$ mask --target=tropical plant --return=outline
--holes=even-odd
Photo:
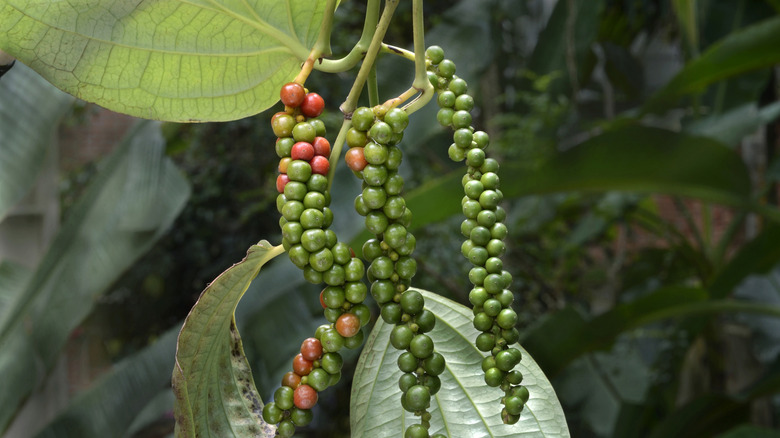
[[[600,436],[710,436],[717,431],[748,434],[746,405],[775,391],[773,371],[743,391],[688,393],[681,409],[668,401],[678,387],[655,393],[650,388],[663,379],[651,375],[638,353],[644,344],[653,351],[650,363],[719,339],[712,315],[744,313],[778,316],[778,307],[728,297],[748,275],[766,272],[778,263],[773,245],[778,209],[763,202],[768,186],[755,187],[741,158],[729,147],[761,124],[777,118],[777,105],[755,105],[766,80],[746,75],[775,65],[780,57],[773,43],[780,28],[777,17],[753,22],[776,4],[740,5],[747,18],[725,33],[698,28],[698,14],[720,17],[717,6],[673,1],[673,17],[685,40],[689,61],[669,82],[638,103],[628,47],[641,31],[663,20],[651,16],[632,21],[622,1],[558,1],[523,66],[485,51],[501,51],[489,24],[498,15],[510,33],[523,15],[533,14],[533,3],[460,1],[428,35],[420,0],[401,6],[397,0],[366,1],[361,39],[342,59],[332,59],[330,44],[337,2],[150,2],[127,5],[101,1],[81,10],[69,4],[32,5],[5,0],[0,11],[0,46],[65,91],[115,110],[142,117],[184,122],[234,120],[264,111],[281,99],[284,106],[271,119],[280,174],[276,176],[282,245],[274,246],[264,241],[250,247],[245,259],[220,275],[203,293],[179,333],[174,379],[178,436],[288,436],[312,421],[311,407],[342,377],[343,347],[358,348],[374,316],[363,302],[369,292],[382,309],[356,365],[350,402],[350,428],[353,436],[569,435],[561,406],[542,370],[552,376],[563,401],[599,407],[568,419],[578,428]],[[590,255],[581,244],[608,237],[629,222],[665,240],[673,260],[656,261],[654,251],[640,252],[624,266],[623,288],[598,317],[588,298],[560,292],[563,309],[549,313],[521,332],[514,327],[533,316],[513,309],[512,252],[507,255],[502,240],[529,221],[498,205],[503,200],[571,205],[572,200],[539,196],[572,191],[658,193],[729,206],[738,212],[718,243],[711,237],[707,203],[700,224],[690,218],[689,203],[676,202],[692,234],[667,226],[647,198],[612,194],[581,203],[597,206],[593,215],[563,221],[572,235],[561,244],[573,260]],[[460,250],[471,264],[469,293],[460,292],[473,309],[409,285],[418,265],[412,254],[425,226],[461,213],[466,216],[457,229],[466,237]],[[317,93],[304,87],[313,71],[344,74],[360,64],[340,109],[345,116],[336,139],[328,141],[320,113],[326,105]],[[531,115],[518,125],[516,114],[473,120],[471,110],[496,110],[468,93],[491,85],[465,83],[487,69],[522,72],[508,80],[527,92],[504,96],[504,105]],[[404,194],[400,155],[417,158],[422,146],[444,136],[432,119],[454,131],[436,155],[466,162],[466,171],[438,164],[443,176],[427,171],[420,185]],[[344,211],[351,172],[361,180],[355,207],[367,229],[353,235],[333,224]],[[596,85],[603,87],[604,115],[578,118],[570,110]],[[389,100],[379,100],[381,77],[402,70],[406,64],[412,85]],[[734,244],[740,226],[752,213],[770,223],[746,245]],[[424,39],[456,41],[452,54],[478,60],[457,71],[438,46],[425,48]],[[673,115],[677,108],[692,108],[694,120],[683,120],[684,131],[659,127],[655,115]],[[411,51],[384,43],[392,24],[412,32]],[[325,284],[320,297],[323,316],[313,317],[307,292],[304,283]],[[491,136],[498,139],[503,160],[498,187],[498,162],[484,155]],[[672,348],[636,328],[679,336]],[[59,424],[85,420],[87,408],[67,412]],[[615,116],[614,86],[620,89],[620,105],[634,109]],[[285,251],[292,263],[265,264]],[[99,389],[83,398],[86,407],[102,397]],[[526,150],[511,146],[517,139],[535,140]],[[559,231],[539,225],[536,234],[542,238]],[[473,125],[493,120],[490,136]],[[138,361],[150,360],[163,350],[152,347]],[[280,315],[292,315],[296,322],[279,328]],[[393,19],[396,9],[409,12],[406,23]],[[344,148],[348,172],[336,171]],[[254,361],[251,373],[239,330]],[[427,102],[435,97],[440,108],[435,116]],[[553,289],[572,289],[570,278]],[[655,2],[644,2],[642,12],[654,10]],[[663,371],[677,376],[687,365]],[[273,390],[273,402],[261,401]]]

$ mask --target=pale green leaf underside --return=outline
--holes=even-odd
[[[441,377],[441,390],[432,399],[430,410],[432,417],[430,434],[441,433],[449,437],[568,437],[569,433],[561,406],[550,383],[530,356],[519,346],[524,355],[519,368],[524,376],[524,384],[530,392],[530,398],[517,425],[504,425],[500,418],[502,392],[485,384],[480,364],[484,355],[472,345],[478,333],[471,323],[472,312],[466,307],[426,291],[421,291],[425,297],[426,307],[436,315],[436,326],[429,334],[434,341],[436,350],[445,356],[448,365]],[[398,380],[401,375],[396,362],[400,353],[389,344],[389,335],[392,328],[380,319],[368,339],[358,364],[352,388],[351,407],[352,437],[382,438],[403,436],[404,429],[414,422],[419,422],[419,418],[405,412],[401,406]]]
[[[280,247],[273,247],[263,240],[250,248],[245,259],[224,272],[206,288],[187,317],[179,335],[173,377],[177,437],[272,437],[275,432],[275,427],[264,422],[261,415],[263,403],[255,386],[235,324],[234,313],[238,302],[265,263],[282,252]]]
[[[58,87],[85,100],[97,103],[113,110],[145,118],[175,121],[221,121],[237,119],[260,112],[276,103],[280,86],[294,77],[317,37],[325,5],[325,1],[307,0],[76,0],[64,1],[0,0],[0,48],[34,69]]]

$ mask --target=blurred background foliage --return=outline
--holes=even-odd
[[[777,180],[780,176],[780,86],[780,2],[772,0],[463,0],[426,2],[427,43],[442,45],[477,100],[475,123],[492,136],[492,152],[501,162],[510,237],[506,265],[512,272],[524,346],[551,379],[564,406],[573,437],[775,437],[780,417],[780,244]],[[47,352],[0,350],[0,374],[11,383],[27,372],[10,354],[28,355],[37,371],[16,398],[0,397],[0,430],[7,429],[26,398],[46,397],[45,385],[58,357],[73,355],[73,343],[89,342],[88,383],[76,388],[28,433],[43,436],[157,437],[172,434],[170,380],[176,331],[200,292],[219,273],[243,257],[248,246],[262,239],[280,243],[274,188],[276,158],[268,119],[271,112],[229,123],[192,125],[144,124],[129,131],[127,140],[106,158],[63,165],[60,186],[63,226],[40,266],[28,270],[8,262],[0,263],[0,311],[2,341],[12,340],[22,324],[47,314],[47,294],[27,295],[33,286],[67,270],[101,270],[101,279],[73,308],[48,310],[73,322],[65,327],[43,327],[41,336],[48,339],[53,329],[70,333],[69,347],[60,341]],[[462,169],[447,158],[448,133],[435,122],[435,103],[417,113],[405,135],[403,173],[415,219],[419,267],[415,285],[467,303],[467,263],[460,254],[459,182]],[[322,322],[317,288],[307,283],[283,256],[255,281],[237,310],[238,323],[260,392],[270,396],[302,340]],[[116,235],[106,225],[73,231],[90,210],[96,222],[128,229],[110,206],[130,202],[156,212],[155,193],[165,189],[163,174],[147,175],[139,148],[150,141],[160,147],[156,170],[174,164],[189,183],[175,182],[177,200],[169,207],[172,223],[151,223],[136,210],[124,264],[112,264],[83,255],[106,246],[99,257],[109,257]],[[346,409],[356,352],[348,361],[341,385],[325,394],[312,426],[301,431],[300,436],[350,436]],[[361,218],[351,211],[358,184],[341,165],[334,186],[335,231],[359,250]],[[351,85],[350,72],[336,75],[314,74],[306,85],[324,96],[330,110],[324,119],[330,133],[336,133],[341,118],[336,109]],[[332,43],[335,54],[347,52],[361,31],[364,3],[356,0],[341,2]],[[53,103],[40,113],[55,121],[66,111],[60,134],[88,128],[102,110],[90,105],[55,102],[44,96],[41,101]],[[413,76],[412,64],[386,56],[379,65],[380,97],[386,99],[407,87]],[[29,188],[46,143],[31,134],[13,144],[31,154],[29,171],[0,181]],[[411,2],[401,2],[386,42],[411,48]],[[99,198],[124,153],[140,160],[105,198]],[[13,79],[46,88],[20,66],[0,80],[0,88]],[[40,132],[6,113],[0,131]],[[25,190],[0,200],[0,219]],[[72,294],[52,280],[48,294]],[[14,102],[36,98],[35,93],[17,94]],[[74,245],[82,252],[58,252],[63,245]],[[69,288],[87,288],[73,276]]]

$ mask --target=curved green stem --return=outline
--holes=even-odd
[[[328,174],[328,192],[330,192],[338,162],[345,142],[347,133],[352,125],[351,119],[345,119],[335,140],[332,146],[331,153],[329,157],[330,167]]]
[[[364,57],[372,40],[373,36],[376,31],[379,15],[379,0],[368,0],[367,7],[362,34],[359,40],[348,54],[342,58],[337,60],[321,59],[315,66],[315,70],[331,73],[343,72],[351,69]]]
[[[337,4],[337,0],[328,0],[326,5],[320,32],[312,50],[313,53],[316,52],[318,57],[331,55],[330,39],[332,31],[333,21],[335,11]]]
[[[349,118],[356,107],[360,95],[372,68],[376,60],[378,53],[394,12],[398,5],[400,0],[386,0],[384,9],[380,18],[363,62],[345,102],[340,107],[341,111]]]
[[[414,100],[403,108],[410,114],[418,110],[427,104],[432,99],[434,92],[434,88],[427,77],[425,52],[424,29],[423,0],[414,0],[413,5],[413,21],[414,43],[415,78],[412,86],[419,91],[420,95]]]

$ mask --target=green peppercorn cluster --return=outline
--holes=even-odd
[[[485,150],[490,142],[487,134],[472,127],[471,111],[475,100],[469,95],[466,81],[455,75],[455,64],[444,57],[441,47],[432,46],[425,52],[429,62],[428,75],[437,92],[437,102],[440,108],[436,117],[440,124],[453,129],[453,141],[448,150],[449,157],[456,162],[466,161],[467,171],[462,180],[465,195],[462,200],[462,210],[465,217],[460,230],[466,239],[461,248],[462,253],[473,265],[468,278],[473,285],[468,297],[473,306],[475,328],[483,333],[476,337],[475,345],[481,351],[491,353],[482,362],[486,383],[493,387],[499,387],[504,391],[502,417],[504,423],[513,424],[517,422],[529,395],[527,389],[521,385],[523,377],[520,371],[514,369],[521,361],[521,351],[510,346],[519,341],[519,332],[515,327],[518,318],[511,305],[515,297],[509,289],[512,279],[511,274],[503,269],[502,257],[506,249],[503,241],[507,235],[504,209],[499,205],[503,198],[499,182],[497,160],[486,157]]]
[[[429,438],[431,414],[427,411],[432,397],[441,387],[439,376],[445,369],[445,358],[434,350],[433,340],[426,334],[434,328],[435,316],[425,308],[422,293],[408,288],[418,266],[412,256],[416,243],[415,237],[408,230],[412,216],[402,195],[404,181],[398,170],[403,155],[398,146],[408,122],[408,114],[403,110],[395,107],[379,117],[371,108],[361,107],[352,114],[352,128],[347,133],[346,141],[349,148],[346,155],[347,164],[362,181],[362,193],[355,199],[355,207],[358,213],[365,217],[365,227],[376,236],[366,241],[362,248],[363,255],[370,264],[367,273],[371,286],[370,291],[381,308],[381,316],[386,323],[395,325],[389,338],[393,347],[404,352],[398,358],[398,366],[403,373],[398,382],[402,393],[401,403],[405,410],[421,417],[421,424],[410,425],[404,433],[407,438]]]
[[[364,332],[360,329],[370,322],[370,310],[363,302],[369,290],[362,280],[365,273],[364,264],[345,243],[339,242],[336,235],[329,227],[333,220],[333,212],[328,208],[330,201],[328,178],[330,145],[325,138],[325,127],[322,121],[311,117],[318,115],[323,104],[319,95],[305,94],[301,84],[291,83],[283,87],[281,95],[286,111],[275,114],[272,120],[272,128],[277,137],[275,149],[280,159],[277,183],[277,207],[281,215],[282,243],[291,261],[303,271],[304,279],[315,284],[326,283],[319,297],[328,324],[318,327],[314,337],[303,341],[300,353],[293,359],[292,370],[283,377],[281,386],[274,394],[274,401],[264,405],[263,416],[266,422],[277,425],[277,436],[288,437],[294,434],[296,426],[305,426],[312,420],[311,409],[317,401],[317,393],[339,382],[343,360],[338,352],[343,348],[358,348],[364,341]]]

